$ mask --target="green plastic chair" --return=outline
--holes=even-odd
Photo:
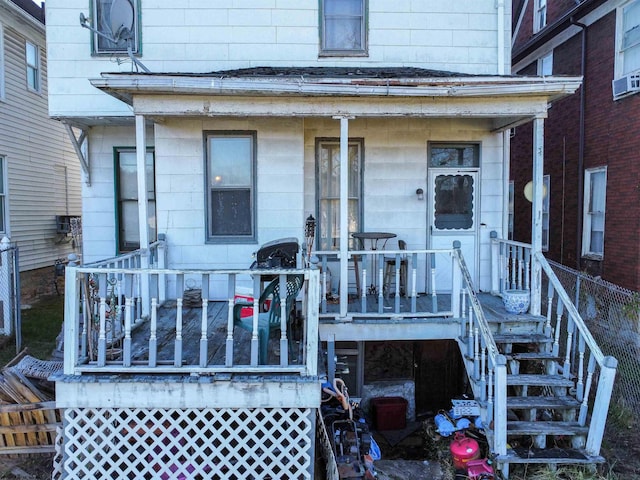
[[[281,321],[281,303],[279,277],[277,277],[268,284],[260,295],[258,304],[259,308],[258,321],[259,355],[259,364],[267,364],[268,343],[270,335],[272,331],[280,331]],[[287,315],[290,315],[295,305],[295,301],[304,280],[304,275],[299,275],[287,275],[286,288],[286,309]],[[233,312],[234,320],[234,325],[250,332],[253,332],[253,316],[241,317],[241,309],[247,307],[253,307],[253,303],[240,300],[234,304]]]

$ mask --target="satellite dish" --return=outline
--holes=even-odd
[[[114,0],[110,9],[110,26],[113,36],[117,43],[122,39],[127,40],[132,38],[132,32],[134,25],[134,7],[130,0]]]

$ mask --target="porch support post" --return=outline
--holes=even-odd
[[[530,313],[534,315],[540,315],[541,305],[541,266],[535,254],[542,252],[542,215],[543,193],[544,147],[544,119],[538,116],[533,123],[533,173],[532,224],[531,233],[532,231],[531,280],[531,302]]]
[[[136,134],[137,185],[138,195],[139,231],[141,257],[141,263],[140,268],[144,270],[149,268],[149,226],[147,178],[146,173],[146,136],[145,119],[143,115],[136,114],[135,118]],[[145,273],[140,276],[140,294],[142,305],[142,316],[145,317],[149,315],[150,309],[149,279],[148,274]]]
[[[339,289],[340,307],[340,318],[346,318],[348,309],[348,248],[349,242],[348,219],[348,205],[349,167],[348,144],[349,135],[348,124],[350,117],[343,116],[338,118],[340,119],[340,276]]]

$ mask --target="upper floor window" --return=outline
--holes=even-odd
[[[546,26],[547,22],[547,0],[535,0],[534,6],[535,4],[534,21],[534,33],[539,31]]]
[[[132,53],[139,53],[139,0],[92,0],[92,8],[93,28],[101,34],[93,32],[93,52],[97,54],[103,54],[126,53],[130,46]]]
[[[341,175],[340,152],[340,139],[318,139],[317,144],[317,167],[318,229],[319,233],[318,246],[320,250],[339,250],[341,234],[340,225],[341,214],[340,209],[340,181]],[[349,170],[348,181],[348,199],[347,216],[349,247],[357,249],[361,246],[355,244],[351,234],[360,231],[362,227],[361,212],[362,203],[363,141],[359,139],[350,139],[348,145],[348,166]]]
[[[617,72],[616,77],[630,73],[640,69],[640,0],[629,3],[619,11],[618,24],[619,36],[618,40],[619,48]]]
[[[226,242],[242,242],[255,239],[256,233],[256,132],[214,132],[204,132],[206,145],[206,187],[207,203],[206,207],[207,217],[207,240]]]
[[[7,205],[6,186],[7,178],[5,157],[0,156],[0,233],[7,234],[7,228],[6,205]]]
[[[40,54],[38,46],[29,42],[26,42],[26,47],[25,51],[26,57],[26,66],[27,84],[29,89],[39,92],[40,90]]]
[[[321,18],[321,54],[328,55],[365,55],[367,50],[366,5],[367,0],[320,0]]]
[[[585,170],[584,195],[583,230],[582,249],[582,255],[602,259],[604,252],[604,241],[605,219],[607,171],[607,167],[600,167]]]
[[[543,76],[551,76],[553,73],[553,52],[551,52],[546,55],[538,59],[538,63],[537,67],[538,71],[538,75]]]

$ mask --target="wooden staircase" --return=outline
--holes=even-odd
[[[517,463],[556,464],[591,464],[605,461],[601,456],[589,455],[585,449],[586,439],[589,432],[588,419],[584,422],[579,422],[581,403],[576,397],[577,380],[572,374],[563,374],[564,359],[558,353],[558,344],[546,317],[527,314],[515,315],[506,312],[500,297],[483,296],[481,303],[494,341],[499,351],[506,358],[507,453],[496,457],[496,461],[508,473],[508,465]],[[473,362],[466,358],[467,365],[472,368]]]

